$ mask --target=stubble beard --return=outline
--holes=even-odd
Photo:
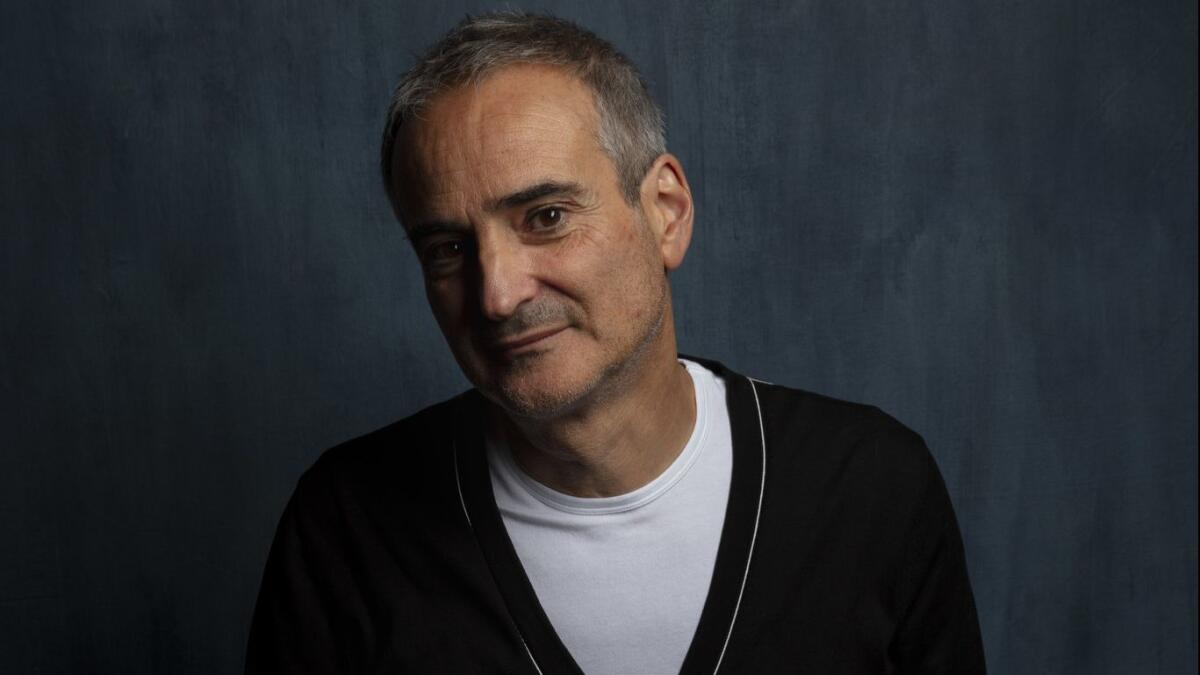
[[[537,420],[544,420],[562,416],[587,405],[601,403],[624,389],[634,378],[648,350],[662,332],[668,309],[668,284],[663,279],[655,306],[654,317],[628,348],[614,358],[590,378],[570,388],[540,388],[534,391],[528,391],[508,383],[520,379],[521,371],[535,368],[539,354],[517,359],[511,364],[509,377],[505,377],[493,396],[488,396],[511,416]]]

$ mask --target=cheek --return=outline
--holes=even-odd
[[[620,226],[602,218],[598,222],[585,225],[559,245],[540,250],[545,257],[536,261],[535,266],[546,273],[542,279],[582,304],[592,326],[598,333],[619,332],[630,324],[645,320],[655,310],[651,305],[660,295],[662,264],[656,253],[652,239],[645,230],[645,225],[633,217]]]
[[[462,338],[465,331],[463,308],[463,296],[459,289],[454,285],[444,281],[434,283],[426,283],[426,297],[435,319],[448,341],[453,342]]]
[[[622,316],[629,322],[638,323],[653,313],[652,303],[658,298],[661,284],[661,266],[657,261],[646,238],[635,229],[630,228],[619,235],[619,244],[610,255],[605,256],[596,276],[603,279],[592,286],[594,295],[605,305],[611,316]]]
[[[666,281],[663,263],[655,241],[647,233],[635,231],[631,245],[637,248],[629,254],[629,265],[628,281],[633,287],[628,290],[631,300],[631,308],[638,321],[646,320],[657,316]]]

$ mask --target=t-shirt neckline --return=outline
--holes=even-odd
[[[627,493],[606,497],[579,497],[558,491],[535,480],[516,464],[507,443],[489,439],[485,441],[490,455],[498,460],[498,469],[511,477],[532,496],[550,508],[578,515],[608,515],[632,511],[646,506],[669,492],[688,472],[699,457],[706,443],[712,404],[710,379],[715,376],[701,365],[682,358],[678,361],[684,365],[692,379],[696,406],[696,419],[689,439],[675,460],[661,473],[648,483]]]

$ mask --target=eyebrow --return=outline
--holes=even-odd
[[[494,201],[490,210],[495,211],[505,210],[521,206],[530,202],[550,196],[577,197],[583,194],[585,190],[581,185],[572,182],[544,181],[502,197]]]
[[[586,193],[586,189],[578,183],[547,180],[496,199],[488,209],[493,212],[515,208],[543,198],[552,196],[576,198]],[[409,228],[406,235],[410,242],[416,243],[422,239],[433,235],[446,233],[461,234],[472,229],[469,225],[453,221],[435,220],[418,223]]]
[[[413,225],[407,230],[406,235],[407,239],[414,244],[427,237],[438,234],[447,233],[452,233],[459,234],[470,231],[470,227],[464,224],[451,221],[428,221]]]

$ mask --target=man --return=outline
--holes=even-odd
[[[693,200],[680,160],[665,151],[660,114],[631,64],[607,43],[568,21],[506,12],[467,20],[434,46],[398,87],[383,141],[385,185],[421,263],[431,309],[474,390],[328,452],[303,476],[278,528],[260,594],[249,644],[247,672],[711,673],[716,672],[983,673],[980,638],[958,530],[942,480],[920,437],[877,410],[748,379],[715,362],[677,355],[668,273],[683,262],[693,226]]]

